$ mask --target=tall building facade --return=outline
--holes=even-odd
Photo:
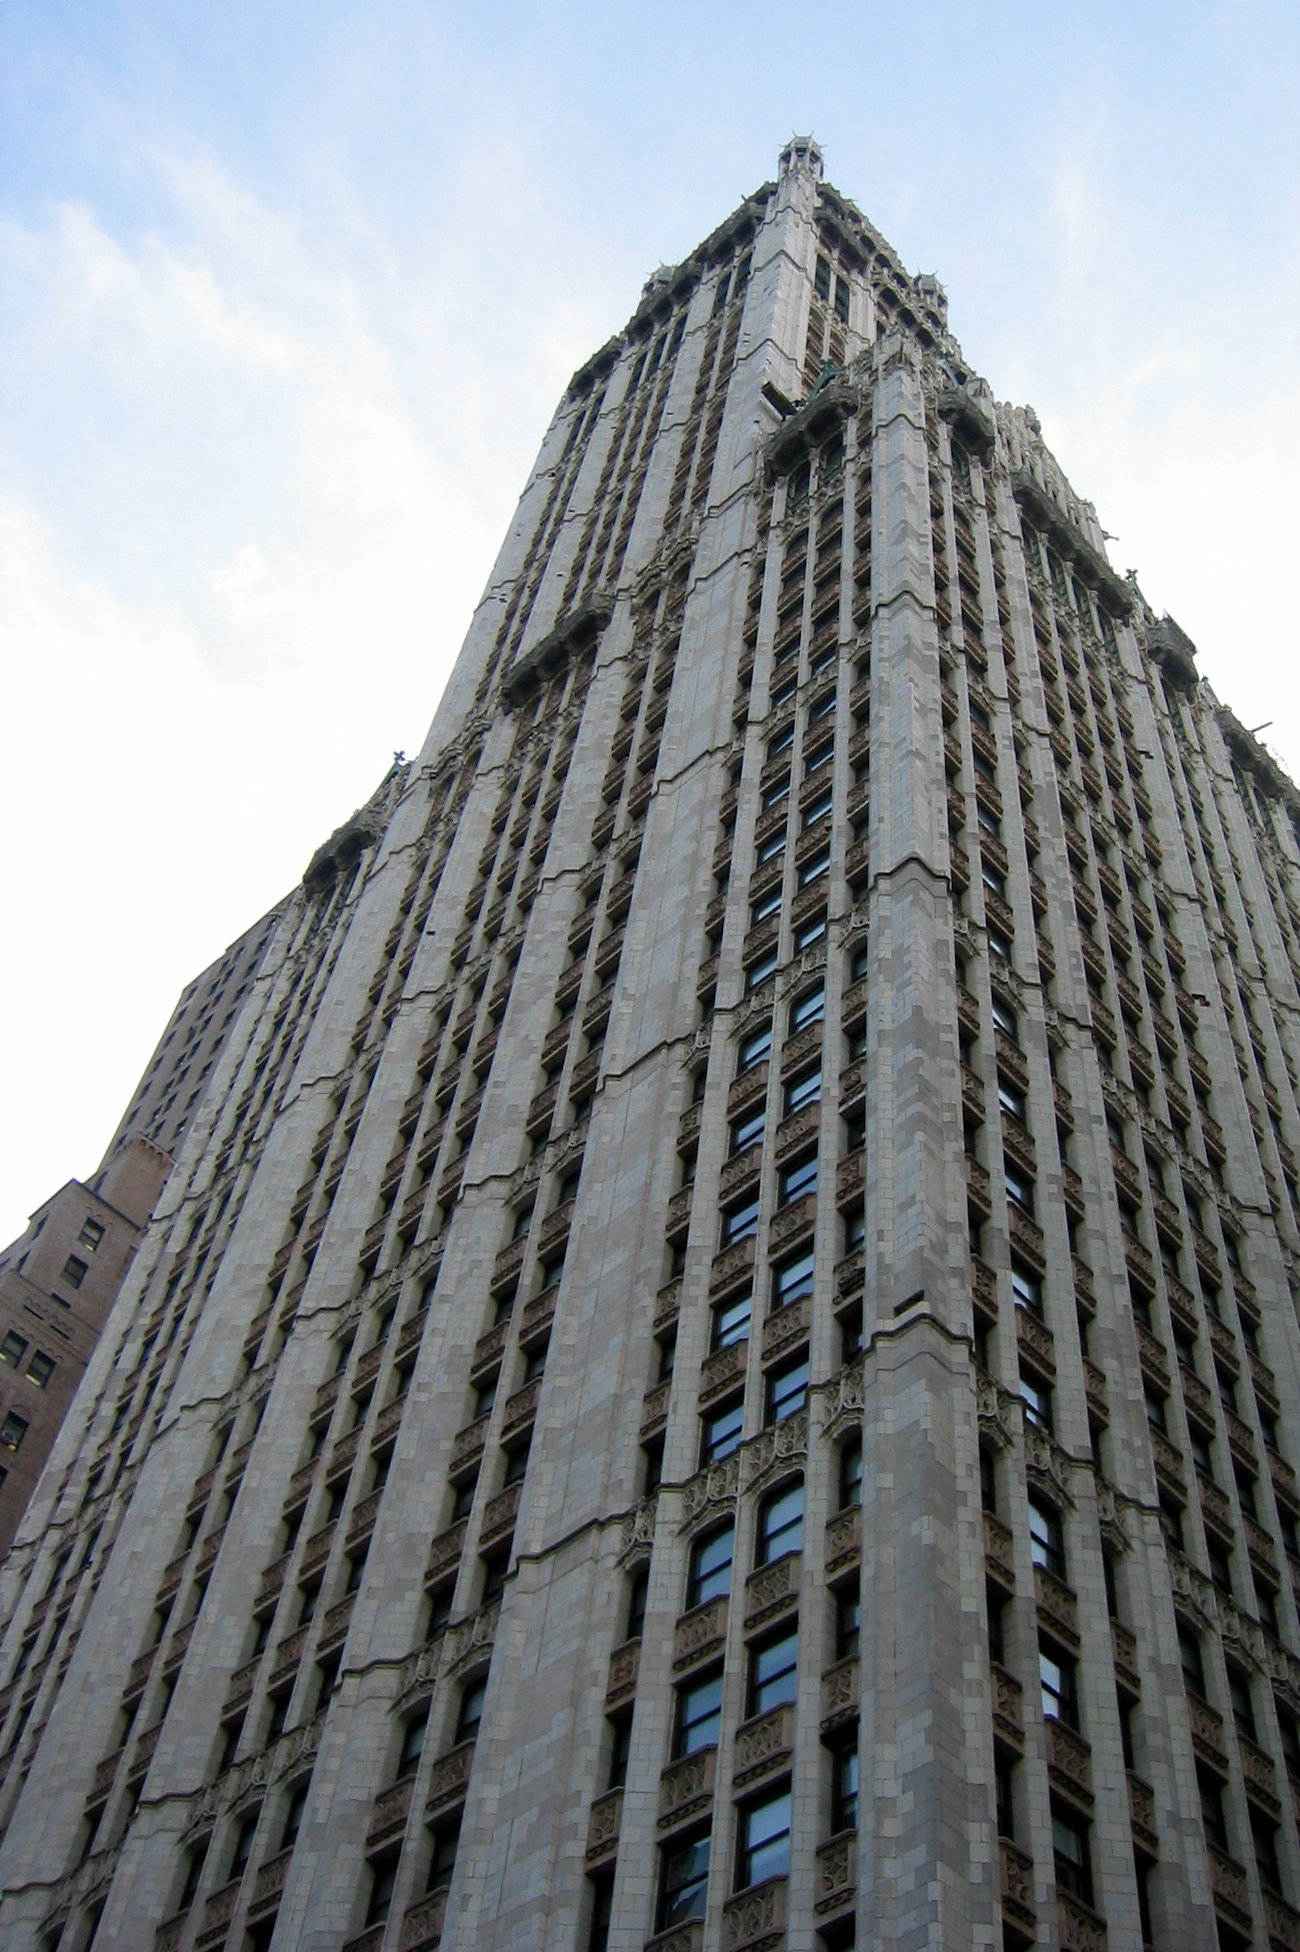
[[[4,1576],[2,1930],[7,1947],[388,1952],[792,1952],[860,1946],[1198,1952],[1300,1947],[1300,1551],[1299,1116],[1300,798],[1197,677],[1193,646],[1107,565],[1096,516],[1064,480],[1030,412],[1001,406],[962,361],[936,280],[913,276],[797,140],[768,183],[681,265],[655,275],[628,327],[574,377],[550,430],[423,751],[323,848],[284,914],[225,1050]]]
[[[8,1550],[103,1327],[124,1285],[141,1235],[171,1170],[174,1152],[205,1089],[279,919],[274,911],[242,936],[186,987],[102,1161],[87,1181],[69,1180],[34,1212],[24,1233],[0,1252],[0,1557]]]

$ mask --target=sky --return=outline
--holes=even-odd
[[[819,6],[481,2],[475,9],[414,0],[0,0],[0,813],[7,832],[0,993],[0,1244],[67,1178],[92,1172],[184,984],[297,881],[317,844],[374,790],[396,749],[417,750],[553,410],[572,371],[627,319],[651,270],[680,260],[764,179],[792,132],[818,136],[830,180],[863,209],[912,269],[939,273],[966,357],[1004,400],[1035,405],[1057,458],[1112,533],[1111,560],[1190,633],[1214,689],[1300,775],[1296,610],[1281,599],[1294,571],[1300,412],[1300,142],[1292,100],[1300,59],[1300,9],[1291,4],[1095,0],[1086,8],[980,0]]]

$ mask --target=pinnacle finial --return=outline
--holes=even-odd
[[[780,155],[780,169],[782,174],[799,169],[809,169],[816,179],[820,180],[823,174],[823,157],[821,148],[815,137],[808,135],[796,135],[791,138]]]

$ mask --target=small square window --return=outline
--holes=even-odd
[[[27,1340],[16,1331],[11,1330],[4,1337],[0,1345],[0,1361],[16,1367],[19,1365],[29,1345]]]
[[[65,1262],[62,1272],[62,1277],[74,1289],[80,1288],[88,1271],[88,1263],[77,1256],[71,1254]]]
[[[26,1371],[27,1377],[38,1387],[44,1390],[55,1371],[56,1363],[47,1353],[38,1350],[34,1354]]]

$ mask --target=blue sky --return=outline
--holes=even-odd
[[[1189,629],[1215,688],[1300,771],[1294,612],[1283,596],[1295,553],[1294,455],[1300,448],[1300,151],[1291,99],[1300,62],[1300,10],[1278,5],[965,5],[774,7],[391,4],[0,0],[0,634],[10,707],[0,723],[0,789],[10,837],[5,892],[20,919],[0,974],[0,1060],[8,1115],[0,1142],[0,1240],[62,1179],[92,1169],[182,984],[296,879],[318,840],[371,791],[396,747],[418,746],[553,406],[571,370],[626,319],[651,268],[684,255],[766,176],[792,130],[818,134],[831,180],[869,214],[912,268],[939,272],[965,352],[1001,397],[1034,404],[1067,471],[1117,537],[1111,557]]]

